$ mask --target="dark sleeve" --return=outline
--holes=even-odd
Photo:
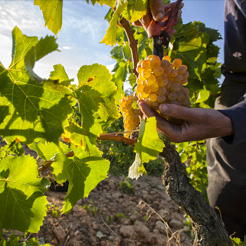
[[[246,100],[224,110],[217,110],[219,111],[230,118],[232,121],[233,126],[234,130],[234,134],[231,136],[223,137],[223,138],[228,144],[232,144],[234,145],[238,144],[242,142],[246,142]]]

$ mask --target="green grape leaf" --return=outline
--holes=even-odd
[[[147,8],[147,0],[128,0],[128,4],[127,9],[126,8],[122,14],[125,18],[127,18],[130,22],[134,22],[140,19],[146,14]]]
[[[203,65],[206,61],[207,57],[206,53],[206,49],[203,45],[203,41],[202,37],[195,37],[195,38],[189,41],[188,43],[185,39],[185,41],[180,41],[179,44],[179,49],[175,51],[174,50],[172,55],[171,56],[173,60],[174,56],[176,58],[181,58],[183,62],[188,68],[189,74],[190,72],[190,77],[195,78],[201,79],[201,76],[200,76]]]
[[[0,108],[5,113],[0,115],[0,134],[10,142],[16,138],[23,142],[29,143],[43,139],[52,142],[57,142],[59,137],[63,132],[65,127],[68,123],[67,119],[73,111],[71,106],[76,103],[71,96],[72,91],[64,86],[51,81],[45,81],[38,83],[29,76],[25,63],[26,61],[30,69],[34,66],[35,59],[39,59],[49,51],[55,49],[46,49],[46,46],[52,43],[50,38],[42,39],[39,43],[37,37],[28,37],[22,33],[16,26],[13,31],[13,41],[12,62],[7,70],[0,64]],[[32,53],[36,50],[38,55],[33,61]]]
[[[117,5],[116,10],[114,13],[112,18],[109,24],[109,26],[103,39],[101,42],[102,43],[106,43],[104,44],[109,45],[114,46],[116,41],[117,26],[117,22],[119,18],[120,15],[124,9],[127,5],[128,4],[127,0],[119,0]]]
[[[36,61],[37,61],[54,51],[56,51],[58,47],[55,37],[51,36],[46,36],[45,38],[41,38],[36,45],[31,48],[27,53],[24,60],[25,62],[25,66],[28,73],[31,78],[39,82],[40,82],[44,79],[41,79],[38,75],[34,73],[33,69]]]
[[[102,7],[104,3],[105,4],[111,7],[112,8],[114,8],[116,4],[116,0],[91,0],[91,1],[93,5],[97,2],[98,3],[99,3]],[[87,1],[88,3],[88,0]]]
[[[50,78],[48,79],[58,81],[58,83],[66,86],[69,86],[71,81],[74,81],[74,79],[69,79],[69,78],[64,68],[61,64],[58,64],[53,66],[54,68],[54,72],[53,70],[50,74]]]
[[[119,113],[118,108],[116,104],[115,97],[117,93],[117,87],[113,81],[111,81],[112,77],[108,70],[105,66],[97,64],[81,67],[78,73],[79,88],[76,92],[76,98],[78,99],[79,103],[83,129],[88,133],[91,133],[97,136],[101,133],[103,129],[103,125],[107,122],[111,121],[119,117]]]
[[[209,91],[205,89],[201,90],[200,89],[198,96],[198,97],[196,101],[196,103],[199,103],[204,102],[208,99],[210,95],[210,91]]]
[[[123,47],[119,46],[115,46],[111,51],[110,53],[112,57],[113,58],[118,62],[123,59]]]
[[[50,1],[38,0],[34,0],[34,5],[36,5],[40,7],[40,9],[43,13],[43,17],[45,21],[45,25],[49,28],[47,29],[51,30],[56,36],[60,30],[62,26],[62,14],[63,0],[54,0]]]
[[[48,181],[43,178],[37,178],[38,174],[37,165],[35,159],[29,156],[15,157],[10,157],[10,156],[1,160],[0,165],[0,201],[1,199],[0,208],[0,229],[12,229],[22,231],[27,231],[33,233],[37,233],[42,225],[44,217],[46,214],[45,207],[48,202],[43,194],[43,192],[48,188]]]
[[[108,160],[103,159],[100,152],[95,145],[90,144],[90,142],[87,138],[88,151],[83,151],[80,145],[73,149],[75,153],[75,156],[71,158],[68,158],[64,156],[58,155],[56,161],[52,165],[54,175],[57,182],[64,182],[64,180],[69,180],[69,186],[67,194],[62,211],[65,213],[69,212],[78,200],[88,196],[91,191],[96,187],[98,183],[107,178],[107,174],[109,169],[110,164]]]
[[[144,168],[143,163],[147,163],[151,160],[155,160],[164,147],[164,142],[160,139],[157,131],[156,122],[156,118],[154,117],[150,117],[151,118],[148,118],[146,124],[143,120],[141,121],[139,134],[138,141],[135,145],[134,149],[136,153],[136,157],[134,162],[131,167],[130,167],[128,176],[132,178],[136,178],[137,179],[140,175],[145,174],[146,174],[146,170]]]
[[[57,154],[61,152],[60,151],[67,153],[70,151],[70,150],[67,144],[63,144],[60,140],[59,145],[57,145],[51,142],[44,142],[34,143],[29,146],[32,150],[36,151],[39,156],[43,159],[48,161],[49,160],[54,160]]]
[[[125,82],[127,75],[127,66],[126,62],[122,61],[123,62],[119,62],[118,65],[117,70],[115,70],[114,78],[116,81],[120,81]]]
[[[149,162],[149,160],[155,160],[156,158],[163,149],[164,147],[164,143],[159,137],[157,130],[155,117],[150,117],[149,119],[148,117],[146,124],[142,124],[142,126],[140,126],[140,129],[138,141],[135,145],[135,150],[140,156],[141,160],[145,163]]]

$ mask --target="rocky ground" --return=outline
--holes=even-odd
[[[66,193],[47,191],[47,195],[49,202],[49,208],[47,216],[41,229],[37,236],[42,241],[52,245],[75,246],[142,246],[147,245],[154,246],[179,245],[184,246],[193,245],[190,239],[183,230],[184,226],[184,217],[178,206],[172,202],[165,192],[161,179],[157,177],[146,176],[133,181],[127,181],[122,177],[110,177],[99,184],[96,189],[91,192],[88,198],[80,200],[70,213],[67,215],[60,213],[64,199]]]

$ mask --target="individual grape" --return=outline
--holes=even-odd
[[[165,68],[164,69],[164,70],[168,68],[169,66],[170,68],[170,62],[167,60],[162,60],[161,63],[161,67]]]
[[[190,107],[190,101],[188,96],[184,96],[186,97],[181,101],[183,102],[181,102],[183,106],[188,107]]]
[[[145,79],[142,74],[144,72],[140,73],[139,74],[138,76],[139,80],[144,81]]]
[[[136,88],[136,93],[138,94],[142,92],[143,92],[144,86],[143,84],[138,84]]]
[[[150,77],[151,76],[151,72],[147,69],[145,69],[141,74],[144,79],[146,79]]]
[[[178,99],[177,98],[177,93],[175,92],[170,92],[168,95],[168,99],[171,101]]]
[[[152,91],[150,86],[145,86],[143,90],[144,93],[146,94],[150,94],[151,92]]]
[[[143,60],[141,64],[141,67],[145,70],[150,68],[150,61],[148,60]]]
[[[149,99],[152,103],[157,101],[157,95],[152,93],[149,95]]]
[[[187,96],[189,96],[189,89],[187,87],[183,87],[182,90],[183,93]]]
[[[162,58],[162,60],[166,60],[170,62],[171,61],[171,57],[169,56],[165,56]]]
[[[160,76],[164,73],[164,69],[161,67],[158,68],[153,70],[154,75],[156,76]]]
[[[153,55],[149,55],[146,59],[146,60],[157,59],[160,57],[157,58],[157,56],[152,54]]]
[[[183,78],[188,78],[189,76],[189,72],[187,71],[183,74]]]
[[[186,96],[182,91],[178,91],[177,94],[177,100],[180,102],[184,101]]]
[[[174,82],[178,83],[182,83],[183,81],[183,76],[179,74],[175,77],[174,78]]]
[[[178,75],[178,71],[176,69],[172,69],[168,75],[169,76],[173,78],[177,76]]]
[[[177,70],[180,75],[181,73],[181,75],[185,73],[187,71],[187,67],[184,65],[180,65],[182,66],[179,66]]]
[[[142,73],[143,71],[145,69],[140,66],[137,66],[136,70],[138,73]]]
[[[138,77],[136,81],[137,84],[142,84],[142,80]]]
[[[150,61],[150,69],[155,70],[159,68],[161,64],[160,58],[157,56],[156,58],[152,58]]]
[[[157,79],[158,84],[160,87],[165,86],[168,84],[168,79],[165,77],[156,77]]]
[[[151,92],[155,93],[156,92],[158,91],[159,87],[157,83],[153,84],[150,86],[151,90]]]
[[[164,103],[166,100],[166,96],[164,95],[159,95],[157,99],[157,102],[160,104]]]
[[[183,80],[181,82],[183,85],[187,83],[188,82],[188,78],[183,78]]]
[[[147,84],[150,85],[154,84],[156,82],[156,78],[155,75],[151,74],[149,78],[147,78]]]
[[[182,64],[182,60],[178,58],[177,58],[175,59],[174,59],[172,63],[173,67],[177,68],[181,66]]]
[[[143,92],[138,95],[139,99],[143,100],[141,99],[145,99],[150,95]]]
[[[160,95],[166,95],[167,91],[166,87],[159,87],[158,91],[157,92],[158,97]]]
[[[159,106],[159,104],[156,100],[156,102],[151,102],[151,107],[156,110],[158,110]]]
[[[174,92],[178,92],[181,88],[182,87],[180,83],[174,83],[176,82],[172,83],[169,89],[170,91]]]

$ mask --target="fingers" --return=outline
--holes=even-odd
[[[164,5],[162,0],[150,0],[149,2],[149,6],[154,20],[157,21],[161,21],[164,17]]]
[[[140,109],[148,119],[150,117],[155,117],[157,121],[157,126],[158,130],[168,138],[169,138],[170,141],[176,142],[180,142],[181,140],[180,130],[180,126],[173,125],[164,118],[159,115],[156,111],[150,108],[148,104],[141,100],[138,102]]]
[[[139,99],[138,104],[141,110],[147,118],[152,117],[157,117],[159,116],[157,112],[151,108],[150,108],[148,104],[141,100],[140,101]]]
[[[198,117],[198,115],[195,109],[193,109],[177,105],[173,104],[161,104],[159,107],[159,109],[160,113],[166,116],[178,119],[183,119],[181,120],[189,121]]]

